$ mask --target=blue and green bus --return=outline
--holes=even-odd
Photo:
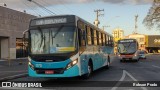
[[[113,36],[104,31],[98,28],[77,16],[73,15],[59,15],[57,16],[52,16],[36,18],[31,20],[30,23],[28,31],[28,44],[29,52],[28,61],[29,59],[28,68],[28,72],[29,76],[34,77],[54,77],[58,78],[65,77],[70,77],[81,76],[85,78],[88,78],[94,70],[96,70],[102,67],[109,67],[111,60],[110,54],[113,52]]]

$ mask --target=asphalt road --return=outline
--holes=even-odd
[[[142,83],[147,83],[153,84],[154,83],[159,85],[160,83],[160,55],[148,55],[146,60],[144,59],[142,59],[138,62],[132,62],[126,61],[128,62],[122,62],[122,63],[115,57],[109,69],[107,69],[103,68],[93,72],[92,76],[87,80],[83,80],[77,77],[73,78],[54,79],[48,78],[41,78],[25,77],[7,81],[10,82],[14,82],[19,81],[23,82],[27,81],[32,82],[40,82],[42,83],[42,88],[29,88],[27,89],[33,90],[42,90],[46,89],[59,90],[99,90],[160,90],[160,87],[128,87],[127,85],[131,85],[132,86],[134,81],[135,81],[137,85],[138,82],[136,81],[147,81]],[[1,90],[4,89],[25,89],[27,88],[0,88]],[[48,87],[43,87],[43,86],[47,86],[48,82],[49,83]],[[127,86],[122,87],[120,87],[124,85],[126,85]],[[70,86],[66,86],[66,84],[68,85]],[[154,82],[149,82],[152,81]],[[141,85],[141,82],[139,82],[140,83]]]

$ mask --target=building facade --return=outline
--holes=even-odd
[[[117,41],[124,38],[124,31],[122,29],[118,28],[116,30],[115,28],[112,32],[112,34],[114,38],[114,53],[117,53]]]
[[[23,33],[22,35],[23,31],[24,31],[28,28],[30,19],[33,18],[35,18],[35,16],[31,15],[21,12],[17,11],[4,7],[0,6],[0,58],[5,58],[3,59],[8,58],[15,59],[16,57],[17,48],[19,48],[18,44],[21,39],[22,42]]]
[[[136,34],[132,34],[128,35],[128,38],[132,38],[137,40],[139,45],[139,49],[142,50],[146,50],[145,47],[146,47],[145,44],[146,43],[145,40],[145,35],[144,34],[140,34],[134,33]]]
[[[122,29],[116,28],[118,29],[114,29],[112,33],[113,37],[114,37],[115,41],[119,41],[118,40],[123,38],[124,36],[124,31]]]

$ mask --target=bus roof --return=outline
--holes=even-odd
[[[112,35],[105,31],[95,26],[89,22],[83,19],[78,16],[74,15],[52,15],[54,16],[49,16],[39,17],[31,19],[31,21],[34,20],[48,18],[57,17],[61,17],[66,16],[64,17],[69,16],[71,16],[81,20],[82,21],[92,27],[92,28],[104,33],[110,36],[110,37],[114,37]]]

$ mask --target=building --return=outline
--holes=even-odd
[[[118,29],[114,29],[112,33],[113,36],[116,43],[120,38],[121,40],[124,36],[124,31],[122,29],[116,28]]]
[[[140,34],[134,33],[136,34],[131,34],[125,37],[129,38],[133,38],[137,40],[139,44],[139,49],[144,50],[150,53],[160,53],[160,35],[148,35]]]
[[[35,18],[35,16],[31,15],[21,12],[17,11],[4,7],[0,6],[0,58],[5,58],[3,59],[8,58],[15,59],[16,57],[16,52],[17,52],[19,48],[20,50],[21,45],[17,43],[19,43],[22,42],[23,32],[25,30],[28,28],[30,19],[33,18]]]
[[[117,50],[117,41],[124,38],[124,31],[122,29],[118,28],[116,29],[114,29],[112,33],[112,34],[114,38],[114,51],[116,54]]]
[[[132,38],[137,40],[139,44],[139,49],[143,50],[147,50],[145,48],[145,35],[143,34],[139,34],[136,33],[128,35],[128,38]]]

